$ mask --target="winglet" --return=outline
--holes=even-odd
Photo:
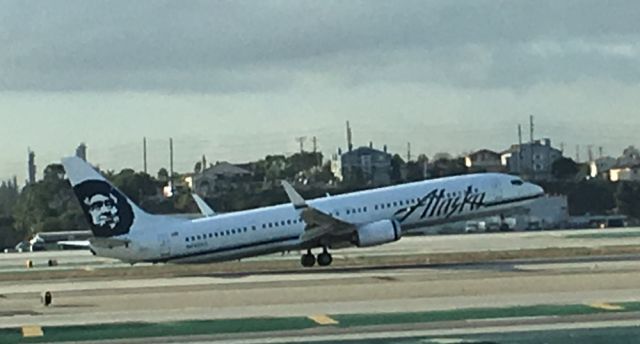
[[[282,180],[282,185],[290,200],[296,209],[302,209],[307,207],[307,204],[300,194],[295,190],[291,184],[286,181]]]
[[[216,215],[215,211],[198,195],[195,193],[193,193],[192,196],[203,216],[207,217],[211,217]]]

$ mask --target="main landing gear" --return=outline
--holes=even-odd
[[[301,263],[303,267],[313,267],[317,262],[319,266],[325,267],[331,265],[333,260],[332,255],[328,252],[325,246],[322,253],[317,256],[317,260],[311,251],[311,249],[307,250],[306,254],[302,255],[301,259]]]

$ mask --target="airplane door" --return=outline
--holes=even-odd
[[[167,234],[161,234],[158,236],[159,242],[159,249],[161,257],[169,257],[171,254],[171,243],[170,236]]]
[[[494,198],[494,202],[498,202],[502,201],[504,196],[503,193],[503,189],[499,178],[494,178],[492,181],[492,189]]]

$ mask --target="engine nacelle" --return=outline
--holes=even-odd
[[[377,222],[369,223],[358,228],[355,237],[354,244],[359,247],[367,247],[379,245],[396,241],[401,238],[401,226],[396,220],[382,220]]]

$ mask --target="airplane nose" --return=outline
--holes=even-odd
[[[544,195],[545,193],[544,189],[540,186],[532,183],[528,183],[528,189],[530,189],[532,194],[535,195]]]

